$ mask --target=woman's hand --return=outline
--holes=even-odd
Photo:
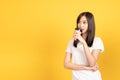
[[[99,67],[97,64],[95,66],[91,67],[88,66],[84,68],[87,70],[97,71]]]
[[[97,64],[95,66],[91,67],[92,72],[93,71],[97,71],[99,67]]]
[[[74,35],[74,40],[78,39],[82,44],[86,43],[82,36],[81,37],[81,32],[79,30],[75,30]]]

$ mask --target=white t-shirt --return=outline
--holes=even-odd
[[[77,47],[76,49],[73,45],[74,39],[71,39],[68,44],[68,46],[66,50],[66,51],[69,55],[70,52],[72,55],[72,63],[82,65],[88,65],[88,62],[85,54],[84,51],[83,45],[79,45],[81,44],[77,45]],[[90,70],[72,70],[72,80],[102,80],[99,70],[98,70],[94,72]],[[91,53],[93,49],[100,49],[102,53],[104,50],[104,48],[102,40],[98,37],[95,37],[93,43],[94,44],[90,47],[89,48],[89,49]]]

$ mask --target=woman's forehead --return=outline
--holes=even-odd
[[[80,20],[87,20],[85,16],[82,16]]]

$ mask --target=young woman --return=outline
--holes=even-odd
[[[101,75],[98,69],[97,61],[100,54],[100,53],[104,51],[104,47],[102,41],[100,37],[95,37],[95,26],[94,17],[92,13],[88,12],[84,12],[80,14],[77,19],[77,28],[81,29],[80,30],[75,30],[73,37],[70,41],[69,40],[68,46],[66,50],[66,54],[64,62],[64,67],[68,69],[71,69],[72,71],[72,80],[102,80]],[[71,61],[72,58],[72,63]],[[80,31],[81,30],[81,33]],[[75,42],[76,41],[78,42]]]

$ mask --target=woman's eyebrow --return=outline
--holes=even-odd
[[[81,20],[84,21],[88,21],[86,20]],[[80,20],[80,22],[81,22],[81,21]]]

